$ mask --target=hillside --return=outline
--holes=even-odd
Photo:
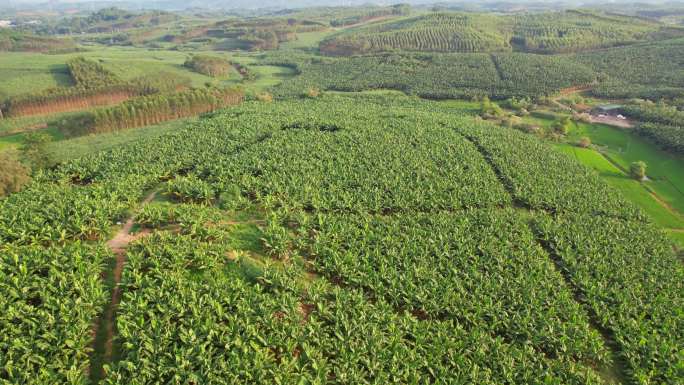
[[[108,384],[148,383],[172,381],[210,383],[220,380],[294,383],[345,378],[357,384],[377,380],[455,379],[482,384],[547,382],[570,384],[607,384],[615,378],[639,378],[658,383],[676,382],[677,347],[684,337],[678,312],[683,304],[684,269],[660,232],[644,220],[643,214],[600,181],[594,173],[528,135],[478,122],[422,102],[405,99],[327,97],[317,100],[276,104],[250,103],[172,133],[64,164],[34,181],[25,191],[0,201],[0,283],[9,288],[0,301],[11,332],[1,336],[0,374],[10,381],[66,382],[67,377],[86,384],[85,373]],[[112,227],[129,217],[142,228],[138,234],[107,243]],[[122,282],[110,297],[106,283],[97,279],[115,265]],[[92,321],[98,317],[96,355],[88,359]],[[118,352],[110,370],[101,372],[101,365],[110,363],[113,348]],[[110,308],[118,309],[115,321],[107,318]],[[114,321],[115,329],[99,329]]]
[[[129,11],[114,7],[110,7],[101,9],[87,16],[79,16],[61,19],[41,24],[32,28],[38,33],[47,35],[52,34],[72,34],[120,32],[137,28],[149,28],[181,19],[180,17],[172,13],[156,11],[138,12]]]
[[[658,42],[644,43],[579,54],[545,55],[514,52],[445,54],[441,53],[422,54],[402,52],[384,53],[338,58],[313,58],[307,55],[277,52],[267,56],[266,62],[295,68],[300,75],[275,87],[275,94],[284,97],[299,95],[308,88],[315,87],[323,90],[358,91],[377,89],[394,89],[432,99],[481,97],[485,95],[495,98],[548,96],[570,87],[591,88],[592,95],[619,98],[674,98],[684,96],[684,72],[681,65],[684,55],[684,38]]]
[[[4,51],[29,52],[66,52],[74,50],[76,47],[73,41],[66,39],[62,39],[50,37],[40,36],[0,28],[0,52]]]
[[[623,16],[609,16],[596,13],[568,11],[560,12],[527,14],[522,16],[466,13],[436,13],[376,24],[342,32],[322,42],[320,46],[321,52],[330,55],[347,55],[398,50],[429,52],[479,52],[516,51],[548,54],[574,52],[622,45],[668,37],[683,36],[684,30],[654,22]]]

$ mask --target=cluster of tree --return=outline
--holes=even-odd
[[[280,40],[279,35],[276,31],[253,31],[242,36],[239,40],[247,45],[249,50],[268,50],[277,49],[280,43],[288,40]],[[282,32],[280,36],[283,36]]]
[[[684,154],[684,121],[677,125],[672,125],[653,123],[642,123],[637,128],[637,132],[641,135],[651,140],[662,147],[670,151],[681,154]]]
[[[638,103],[628,105],[623,108],[625,114],[630,117],[641,122],[637,127],[636,132],[654,142],[667,150],[680,154],[684,153],[684,112],[674,106],[661,101],[657,103],[647,101],[643,101]]]
[[[188,78],[161,72],[156,74],[143,76],[129,81],[123,81],[103,67],[97,62],[79,57],[68,61],[67,65],[76,85],[72,87],[61,87],[49,89],[41,92],[18,95],[8,99],[4,103],[0,103],[0,118],[4,116],[13,117],[73,111],[99,106],[116,104],[136,96],[179,91],[190,87],[192,81]]]
[[[405,53],[369,55],[339,58],[310,58],[293,53],[279,52],[267,55],[267,63],[289,66],[296,69],[301,75],[286,80],[274,88],[273,92],[276,97],[298,96],[307,88],[316,87],[322,90],[359,91],[374,89],[394,89],[432,99],[457,98],[480,98],[486,95],[493,99],[504,99],[514,96],[519,97],[538,98],[555,93],[564,88],[593,83],[596,74],[589,68],[579,65],[568,57],[511,53],[489,54],[478,53],[466,54],[425,54]]]
[[[140,13],[136,13],[113,7],[109,7],[97,11],[87,16],[80,16],[64,18],[53,20],[47,20],[39,25],[31,27],[35,33],[48,35],[69,34],[94,33],[102,33],[120,31],[129,29],[153,26],[179,19],[178,16],[168,12],[158,11],[149,11]]]
[[[66,63],[69,73],[77,87],[85,89],[96,89],[110,86],[122,83],[122,81],[114,74],[106,69],[99,63],[80,56],[69,60]]]
[[[623,107],[623,110],[626,115],[634,119],[645,122],[656,123],[667,125],[684,125],[684,111],[680,111],[677,107],[669,105],[663,101],[656,103],[646,101],[636,103],[627,105]]]
[[[51,139],[46,133],[34,132],[25,135],[23,144],[19,147],[19,151],[10,150],[0,151],[0,198],[19,191],[32,180],[31,174],[50,165],[51,161],[46,146]]]
[[[56,53],[76,51],[76,45],[72,40],[49,37],[38,36],[7,29],[0,28],[0,52],[5,51],[47,52]]]
[[[322,41],[319,47],[322,53],[329,55],[345,55],[373,52],[383,52],[396,50],[447,52],[480,52],[501,51],[509,48],[508,41],[500,34],[490,33],[489,29],[494,27],[491,17],[482,15],[448,14],[430,14],[378,25],[372,25],[350,33],[343,33]]]
[[[163,40],[176,43],[180,43],[204,41],[214,41],[218,43],[222,41],[229,41],[243,49],[252,50],[268,50],[277,49],[280,43],[296,40],[298,32],[310,32],[324,30],[328,27],[324,24],[314,21],[289,18],[258,18],[260,19],[232,20],[226,20],[207,26],[194,27],[178,35],[166,35]]]
[[[216,77],[227,76],[230,70],[231,64],[227,59],[215,56],[201,55],[193,55],[185,61],[184,66],[198,72],[209,76]]]
[[[3,110],[3,115],[7,117],[14,117],[56,113],[61,112],[74,111],[104,105],[115,104],[135,96],[139,94],[139,89],[132,85],[126,84],[109,86],[103,89],[85,89],[73,87],[54,88],[38,93],[21,95],[11,98],[4,102],[0,109]]]
[[[67,136],[75,136],[93,133],[107,132],[155,124],[166,121],[196,115],[230,105],[238,104],[244,99],[244,93],[241,89],[225,88],[201,88],[170,94],[149,95],[127,101],[116,106],[88,111],[65,119],[57,123],[58,129]]]
[[[7,151],[2,151],[0,154],[0,198],[9,194],[20,191],[22,187],[30,181],[30,171],[25,165],[21,163],[16,155]]]
[[[647,98],[653,100],[664,98],[670,99],[684,96],[684,74],[681,63],[684,63],[684,39],[675,39],[671,40],[609,49],[576,55],[575,60],[595,70],[599,76],[600,84],[592,88],[592,94],[599,97],[619,98]]]

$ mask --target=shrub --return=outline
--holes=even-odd
[[[269,103],[273,101],[273,96],[271,93],[267,92],[262,92],[264,93],[259,93],[256,95],[256,99],[259,101]]]
[[[12,193],[20,191],[22,187],[30,181],[29,171],[14,155],[7,151],[3,152],[0,152],[0,197],[8,195]]]
[[[305,92],[304,96],[308,98],[315,98],[319,96],[320,96],[321,92],[320,89],[313,87],[309,87]]]
[[[47,134],[39,132],[33,132],[35,133],[30,133],[25,136],[23,145],[20,148],[23,157],[27,163],[29,163],[34,170],[47,167],[51,162],[49,155],[46,148],[47,143],[53,139]]]
[[[571,121],[569,117],[565,116],[561,118],[561,119],[554,123],[553,128],[555,132],[561,135],[567,135],[570,129],[571,125]]]
[[[591,139],[588,137],[584,136],[580,138],[577,144],[579,147],[583,148],[587,148],[591,146]]]
[[[641,161],[636,161],[638,162],[633,162],[630,166],[630,174],[633,178],[637,180],[642,181],[646,178],[646,170],[647,166],[645,162]]]
[[[200,55],[196,55],[187,59],[184,66],[193,70],[199,73],[214,77],[219,77],[228,75],[230,70],[231,65],[229,61],[223,58],[219,57]]]

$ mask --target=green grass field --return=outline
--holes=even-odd
[[[595,169],[605,181],[618,190],[627,198],[631,201],[637,204],[652,217],[653,221],[663,228],[672,229],[684,229],[684,218],[678,213],[668,209],[658,202],[643,184],[631,178],[609,161],[600,153],[591,149],[586,149],[566,144],[557,145],[558,149],[572,155],[579,161],[587,166]]]
[[[55,55],[18,52],[4,52],[0,57],[0,96],[12,96],[25,93],[37,92],[54,87],[72,85],[65,63],[71,58],[78,56],[82,56],[98,61],[106,68],[110,70],[126,81],[145,75],[156,74],[163,72],[174,75],[187,77],[191,79],[193,86],[201,86],[208,82],[218,81],[227,84],[239,83],[240,77],[236,71],[231,72],[230,76],[225,78],[214,78],[188,70],[183,65],[189,53],[177,51],[154,50],[130,47],[99,47],[83,52]],[[211,55],[229,57],[226,53],[212,52]]]
[[[183,119],[167,122],[157,125],[145,127],[95,135],[90,135],[76,138],[53,142],[49,144],[48,149],[51,159],[57,163],[80,157],[100,151],[109,149],[113,147],[143,139],[156,137],[178,129],[188,124],[197,120],[197,118],[191,118],[189,119]]]
[[[0,150],[13,149],[18,148],[24,141],[24,137],[28,133],[24,132],[15,134],[3,136],[0,137]],[[64,135],[55,128],[54,127],[50,127],[46,129],[40,130],[40,132],[47,134],[51,137],[54,142],[58,142],[64,139]]]
[[[640,137],[622,129],[600,124],[576,123],[569,136],[569,141],[575,141],[582,136],[587,136],[591,138],[593,144],[597,145],[604,154],[613,162],[623,170],[628,170],[632,162],[643,161],[648,165],[647,174],[650,180],[644,184],[651,189],[665,202],[680,213],[684,213],[684,160],[660,149],[655,145]]]
[[[264,91],[280,83],[284,80],[295,76],[296,74],[295,70],[289,67],[268,65],[260,65],[259,58],[253,55],[245,54],[240,54],[233,57],[233,61],[249,68],[256,76],[255,80],[251,81],[245,83],[246,88],[259,92]]]
[[[684,229],[684,160],[660,149],[655,145],[634,134],[627,130],[601,124],[580,123],[574,122],[565,142],[555,146],[560,150],[570,154],[583,164],[596,170],[604,181],[618,190],[627,198],[642,208],[652,219],[655,223],[664,228],[680,248],[684,248],[684,236],[680,231]],[[630,178],[627,171],[631,163],[636,161],[643,161],[647,163],[649,180],[641,183]],[[525,122],[549,129],[556,120],[539,116],[530,115],[524,118]],[[574,145],[583,135],[591,139],[594,149],[580,149]]]
[[[318,50],[318,46],[321,41],[335,32],[333,29],[328,31],[323,31],[300,33],[297,34],[297,40],[290,41],[279,44],[281,49],[310,49],[316,51]]]

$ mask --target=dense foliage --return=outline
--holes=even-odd
[[[184,66],[189,68],[197,72],[214,77],[224,76],[228,75],[231,65],[229,61],[223,58],[205,55],[193,55],[192,57],[188,58],[184,64]]]
[[[117,31],[123,31],[135,28],[154,26],[170,22],[178,19],[180,17],[169,12],[157,11],[133,12],[114,7],[110,7],[100,9],[87,16],[77,16],[65,18],[52,19],[48,19],[37,25],[29,27],[40,35],[96,33],[109,33]]]
[[[274,54],[267,57],[267,63],[295,67],[301,75],[285,81],[273,89],[276,95],[282,97],[300,96],[308,88],[315,87],[326,90],[359,91],[370,89],[394,89],[428,98],[456,98],[490,96],[496,98],[505,98],[513,96],[537,97],[552,94],[563,88],[591,84],[595,78],[594,73],[590,68],[576,63],[568,58],[559,56],[546,56],[512,53],[490,54],[388,54],[347,58],[312,59],[301,55],[287,54]]]
[[[116,106],[96,109],[67,117],[57,123],[58,129],[67,136],[74,136],[95,133],[100,133],[156,124],[161,122],[199,114],[223,107],[240,103],[243,98],[243,90],[227,88],[199,88],[176,93],[150,95],[126,101]]]
[[[684,126],[680,125],[681,126],[666,125],[655,123],[643,123],[638,126],[638,133],[650,139],[664,148],[673,152],[684,154]]]
[[[353,383],[604,384],[613,379],[605,374],[613,368],[628,381],[643,384],[680,382],[684,272],[669,243],[636,209],[602,183],[596,174],[531,136],[460,116],[441,104],[411,98],[322,96],[276,103],[247,102],[182,129],[66,163],[39,175],[25,190],[0,201],[0,282],[11,295],[0,299],[0,323],[12,324],[12,334],[0,340],[0,378],[23,384],[36,377],[46,383],[84,383],[92,318],[102,309],[103,285],[98,277],[108,253],[101,246],[114,224],[133,214],[148,234],[130,246],[121,284],[122,298],[116,316],[118,358],[107,364],[105,384],[203,383]],[[139,208],[138,203],[152,188],[175,199]],[[241,220],[241,215],[259,215],[257,221]]]
[[[304,19],[288,18],[251,18],[249,19],[230,19],[206,25],[202,25],[187,29],[179,34],[170,34],[163,37],[165,41],[181,44],[201,43],[220,50],[227,49],[266,50],[277,49],[281,43],[298,39],[297,33],[326,30],[327,26],[319,22]]]
[[[592,93],[600,97],[623,98],[630,98],[637,97],[655,100],[665,97],[681,97],[684,93],[684,73],[681,69],[681,64],[684,60],[684,39],[670,40],[610,49],[577,55],[576,60],[595,70],[601,80],[600,84],[592,89]]]
[[[12,193],[20,191],[23,186],[30,181],[30,170],[18,160],[16,156],[8,151],[0,152],[0,197],[6,196]]]
[[[106,294],[103,282],[100,278],[108,252],[105,247],[75,243],[63,246],[45,247],[40,245],[22,246],[7,244],[0,246],[0,310],[0,363],[0,379],[7,384],[86,384],[88,362],[91,345],[90,333],[92,320],[99,314],[105,302]]]
[[[582,292],[587,303],[596,314],[601,326],[612,332],[621,349],[621,354],[628,363],[637,383],[678,383],[684,378],[684,366],[682,360],[682,342],[684,338],[684,296],[684,267],[674,254],[660,232],[652,227],[637,223],[593,216],[569,216],[555,218],[541,217],[536,225],[544,240],[561,260],[563,269]]]
[[[31,92],[15,96],[0,104],[0,108],[4,114],[11,117],[83,110],[92,107],[116,104],[137,96],[179,91],[188,88],[191,83],[189,78],[161,72],[136,78],[129,81],[124,81],[96,61],[80,57],[68,60],[66,64],[74,86],[52,88],[39,92]]]
[[[388,7],[375,7],[361,8],[355,12],[355,10],[339,10],[340,15],[330,21],[330,25],[334,27],[343,27],[371,21],[382,18],[395,16],[406,15],[410,14],[410,5],[406,4],[398,4]],[[352,14],[344,15],[345,12]]]
[[[77,87],[85,89],[97,89],[118,84],[122,82],[118,77],[106,69],[100,64],[98,62],[81,57],[77,57],[67,61],[66,63],[69,73]]]
[[[476,52],[515,51],[541,53],[563,53],[615,46],[650,40],[684,35],[684,30],[669,29],[657,23],[628,17],[576,11],[561,12],[534,13],[519,16],[466,13],[435,13],[378,24],[342,32],[322,42],[320,48],[323,53],[333,55],[346,55],[397,50],[432,52]]]
[[[637,127],[637,133],[653,141],[665,149],[678,153],[684,153],[684,112],[673,106],[663,103],[642,102],[626,105],[623,109],[625,114],[630,117],[641,122]]]

